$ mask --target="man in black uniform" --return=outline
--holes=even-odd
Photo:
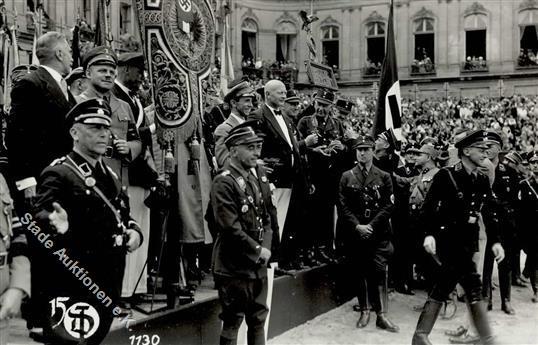
[[[481,285],[480,277],[473,259],[474,253],[478,251],[479,228],[480,217],[482,218],[488,234],[489,243],[494,245],[486,250],[492,250],[498,263],[504,258],[504,251],[498,240],[498,222],[496,218],[495,202],[488,177],[477,171],[486,162],[489,138],[487,131],[477,130],[464,134],[455,144],[462,161],[451,167],[442,169],[435,175],[422,209],[423,221],[427,236],[424,241],[424,247],[427,253],[431,254],[439,264],[439,275],[420,316],[412,341],[412,345],[431,344],[428,338],[441,309],[442,304],[458,283],[464,288],[471,316],[483,344],[493,344],[493,338],[487,317],[486,309],[481,298]]]
[[[515,311],[511,305],[510,301],[511,293],[511,265],[512,251],[514,247],[516,233],[517,229],[515,213],[519,181],[517,172],[505,164],[500,162],[499,155],[502,145],[502,139],[500,135],[492,131],[487,131],[490,141],[488,153],[488,157],[495,167],[494,181],[492,187],[498,203],[499,215],[499,223],[500,237],[502,245],[505,250],[505,259],[498,266],[500,291],[501,297],[501,309],[507,314],[515,314]],[[484,257],[483,278],[483,296],[488,299],[488,309],[492,310],[492,278],[494,258],[492,252],[487,250]],[[488,241],[487,247],[491,246],[492,242]]]
[[[44,170],[38,182],[35,215],[39,229],[51,237],[51,245],[47,250],[53,264],[47,268],[47,281],[43,283],[44,294],[51,307],[48,314],[52,316],[45,328],[45,335],[51,343],[78,343],[99,344],[108,332],[113,316],[120,313],[116,306],[120,296],[122,276],[125,264],[125,255],[139,247],[143,239],[138,226],[129,215],[128,198],[121,187],[118,178],[102,159],[110,136],[111,112],[107,102],[101,99],[89,99],[78,104],[67,115],[67,121],[74,144],[72,152],[54,162]],[[63,316],[67,317],[80,311],[82,307],[86,310],[86,316],[98,314],[91,327],[60,322]],[[29,223],[31,216],[21,220],[33,233],[36,222]]]
[[[361,315],[357,323],[357,328],[364,328],[369,322],[368,300],[377,315],[376,327],[392,332],[399,332],[399,327],[392,323],[385,315],[388,307],[387,288],[387,263],[393,252],[393,247],[389,239],[390,229],[389,219],[393,208],[394,199],[390,175],[376,167],[372,165],[374,141],[371,137],[361,136],[354,140],[352,147],[356,152],[358,165],[351,170],[344,172],[340,181],[338,206],[340,227],[345,238],[343,242],[349,244],[346,252],[358,273],[357,282],[357,294],[361,311]]]
[[[538,304],[538,283],[537,279],[538,273],[538,233],[535,226],[530,225],[535,223],[538,218],[538,150],[528,159],[532,175],[528,178],[520,182],[518,194],[519,205],[518,210],[519,214],[518,218],[523,229],[522,239],[524,244],[523,248],[527,254],[526,269],[528,273],[533,293],[532,302]]]
[[[343,124],[332,114],[335,96],[331,91],[319,90],[315,97],[315,114],[303,117],[298,124],[298,132],[305,138],[314,134],[319,137],[318,143],[308,149],[307,154],[310,170],[311,182],[315,187],[315,191],[310,198],[309,214],[308,218],[311,222],[308,228],[316,230],[311,236],[311,240],[315,241],[313,245],[317,259],[323,262],[331,262],[333,249],[335,218],[335,206],[337,202],[337,186],[344,168],[345,158],[345,147],[342,143],[345,131]]]
[[[238,331],[244,318],[248,326],[247,335],[248,344],[265,344],[264,324],[269,310],[266,302],[268,291],[267,264],[271,256],[271,242],[272,234],[271,217],[265,201],[270,193],[269,183],[265,175],[260,177],[261,183],[252,172],[260,156],[263,139],[256,135],[252,127],[240,126],[231,130],[225,142],[228,148],[230,159],[225,165],[225,170],[215,177],[211,191],[211,201],[207,216],[215,226],[216,236],[213,254],[213,273],[222,308],[220,318],[224,321],[219,344],[236,344]]]

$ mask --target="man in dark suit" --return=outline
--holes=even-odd
[[[308,192],[308,183],[305,179],[306,174],[300,154],[305,148],[316,144],[318,137],[314,134],[310,135],[303,140],[296,140],[297,133],[290,120],[281,110],[286,98],[286,86],[279,80],[269,80],[265,86],[265,104],[259,109],[252,113],[252,118],[258,121],[257,130],[264,134],[264,140],[261,155],[269,174],[269,178],[275,186],[273,193],[276,203],[279,230],[281,240],[284,233],[293,227],[287,214],[291,199],[297,200],[295,205],[303,204],[300,200],[305,198]],[[296,236],[287,233],[282,241],[284,247],[289,239]],[[289,214],[294,216],[298,214],[298,210]],[[288,224],[289,229],[284,230],[284,224]],[[282,251],[290,253],[292,251],[286,251],[283,247]],[[292,198],[292,187],[295,194]]]
[[[7,134],[7,142],[9,149],[9,164],[12,177],[15,181],[18,191],[24,191],[25,198],[31,198],[35,196],[36,179],[44,168],[56,158],[65,154],[71,149],[72,142],[65,124],[65,116],[75,102],[67,89],[67,85],[63,77],[70,73],[72,60],[70,47],[64,35],[57,32],[48,32],[38,39],[36,45],[36,53],[40,63],[40,67],[20,80],[13,88],[11,94],[11,108]]]
[[[120,310],[117,306],[120,295],[120,285],[127,252],[132,252],[139,247],[143,240],[139,225],[130,217],[128,196],[121,187],[118,177],[103,160],[111,130],[111,109],[104,99],[90,99],[79,104],[68,114],[67,120],[74,143],[72,151],[68,155],[58,159],[45,169],[39,180],[35,209],[35,217],[39,228],[50,237],[51,245],[46,254],[53,259],[47,270],[47,279],[42,285],[48,304],[44,307],[50,318],[45,328],[47,337],[51,344],[72,344],[76,343],[99,344],[108,332],[113,316],[119,315]],[[90,323],[90,327],[77,327],[68,322],[58,324],[63,312],[66,319],[72,315],[85,315],[85,320],[96,316],[92,309],[97,312],[99,322]],[[27,217],[20,222],[27,225],[31,219]],[[69,308],[62,311],[62,303]],[[71,308],[76,302],[81,306]]]
[[[63,78],[70,72],[72,60],[70,47],[64,35],[57,32],[48,32],[38,39],[36,45],[36,53],[41,66],[35,71],[27,75],[15,84],[11,93],[11,109],[8,124],[6,141],[8,148],[9,169],[11,178],[15,181],[18,193],[14,194],[15,204],[19,214],[26,213],[36,194],[36,181],[42,170],[55,159],[68,153],[72,147],[72,141],[65,123],[65,116],[76,102],[67,89],[67,84]],[[41,299],[41,294],[39,284],[40,278],[46,270],[47,265],[42,259],[42,246],[29,236],[30,255],[32,275],[32,306]],[[41,327],[43,311],[40,307],[34,310],[30,306],[28,322],[29,327]]]

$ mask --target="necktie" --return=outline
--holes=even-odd
[[[101,181],[105,181],[107,175],[106,174],[105,168],[103,166],[101,162],[97,162],[95,166],[95,174]]]
[[[274,110],[275,117],[276,116],[282,116],[282,114],[281,110]]]
[[[247,181],[248,181],[250,189],[252,190],[256,204],[258,204],[259,200],[259,191],[257,179],[252,173],[253,172],[249,172],[248,175]]]
[[[98,186],[102,189],[105,194],[105,195],[109,196],[112,192],[113,188],[113,183],[111,179],[109,177],[105,169],[107,169],[103,166],[102,162],[97,162],[95,167],[94,170],[94,174],[97,181]]]
[[[62,78],[60,82],[60,87],[62,91],[62,92],[66,98],[66,99],[70,98],[68,96],[68,86],[66,80]]]

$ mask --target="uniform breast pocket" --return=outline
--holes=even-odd
[[[360,202],[361,198],[361,189],[357,187],[353,186],[346,186],[343,191],[345,196],[347,200],[351,202],[356,203]]]

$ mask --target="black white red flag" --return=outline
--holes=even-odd
[[[373,133],[374,138],[381,133],[392,128],[397,139],[400,141],[402,140],[401,127],[401,98],[396,53],[393,19],[393,4],[391,0],[390,7],[387,30],[386,49],[385,57],[382,66],[376,114],[374,121]]]

